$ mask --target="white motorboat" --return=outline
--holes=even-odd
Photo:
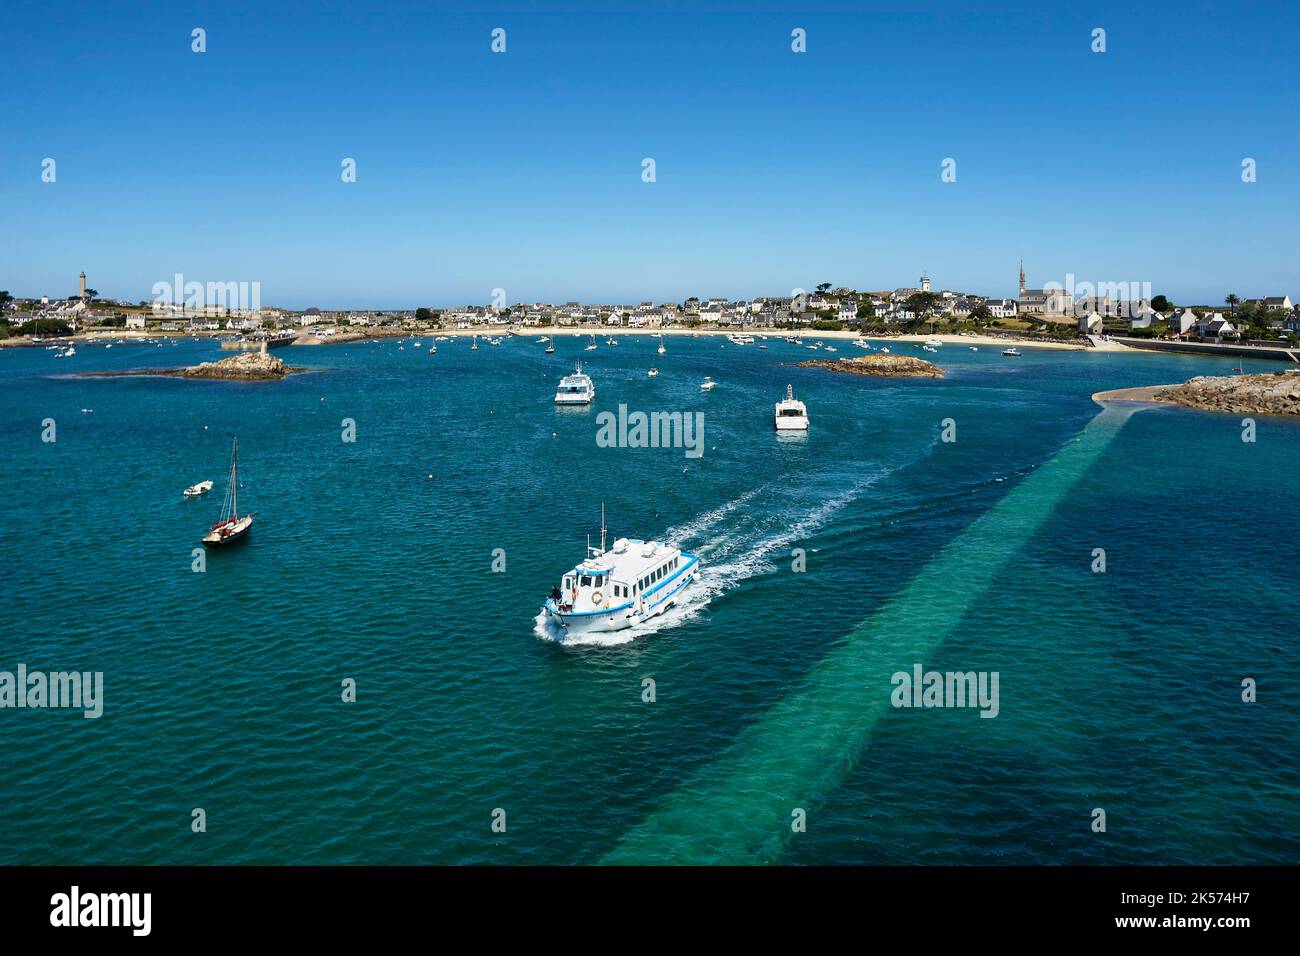
[[[703,390],[711,390],[716,387],[717,383],[708,376],[706,376],[700,387]]]
[[[565,405],[590,404],[594,399],[595,390],[594,384],[589,376],[583,373],[580,361],[574,373],[563,377],[560,382],[555,397],[555,403]]]
[[[611,550],[605,548],[606,533],[602,515],[601,544],[599,548],[588,546],[586,559],[564,575],[561,586],[553,589],[542,607],[546,618],[563,629],[566,635],[616,632],[639,624],[663,613],[681,600],[682,592],[694,581],[699,569],[699,556],[660,542],[625,538],[616,539]]]
[[[648,377],[657,377],[659,373],[657,368],[650,368],[648,372]]]
[[[926,340],[925,345],[935,348],[941,347],[944,344],[942,340],[935,338],[931,338]]]
[[[183,492],[183,497],[199,497],[206,494],[213,486],[212,480],[205,480],[186,488]]]
[[[553,344],[548,344],[546,349],[544,350],[545,354],[555,354],[556,350]]]
[[[1023,354],[1015,347],[1010,347],[1002,351],[1002,356],[1018,357]]]
[[[785,399],[778,401],[775,405],[775,428],[779,431],[807,431],[809,426],[806,407],[804,403],[794,398],[793,394],[792,385],[788,385]]]

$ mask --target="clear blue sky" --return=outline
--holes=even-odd
[[[432,3],[183,4],[6,0],[0,8],[0,286],[18,295],[71,294],[83,268],[102,295],[145,300],[157,280],[260,281],[264,305],[378,308],[486,302],[497,286],[513,301],[625,301],[778,294],[824,281],[866,289],[912,285],[924,268],[938,287],[1013,296],[1022,255],[1033,286],[1054,280],[1146,281],[1178,302],[1220,302],[1226,293],[1300,295],[1299,7],[1293,3],[1076,3],[704,4],[565,4],[561,14],[523,1],[495,9]],[[489,31],[507,29],[507,54],[491,54]],[[807,29],[808,53],[791,53],[790,30]],[[1241,183],[1242,157],[1258,161],[1258,183]],[[342,158],[357,159],[358,183],[340,182]],[[57,159],[57,183],[40,182],[42,158]],[[192,28],[207,30],[207,53],[190,52]],[[1090,52],[1092,28],[1107,30],[1107,53]],[[657,183],[641,182],[641,159],[656,159]],[[957,160],[957,182],[939,181],[944,157]]]

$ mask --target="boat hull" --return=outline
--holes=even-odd
[[[564,612],[549,598],[542,607],[547,620],[561,628],[567,636],[576,636],[617,632],[636,626],[662,614],[680,601],[685,590],[693,584],[698,570],[698,562],[680,575],[680,581],[673,586],[670,591],[657,600],[629,607],[625,606],[605,612]]]
[[[232,526],[222,526],[213,529],[202,538],[202,543],[209,547],[218,547],[228,545],[244,539],[249,533],[253,522],[251,516],[241,520]]]

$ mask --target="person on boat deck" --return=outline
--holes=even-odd
[[[562,596],[558,586],[553,585],[551,592],[551,597],[554,603],[558,606],[562,600]]]
[[[572,606],[576,605],[577,599],[579,595],[579,586],[575,579],[575,582],[572,588],[570,598],[569,605]]]

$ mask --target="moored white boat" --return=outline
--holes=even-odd
[[[206,494],[213,486],[212,480],[205,480],[186,488],[183,492],[183,496],[188,497],[198,497]]]
[[[711,390],[716,387],[717,383],[708,376],[706,376],[700,387],[703,390]]]
[[[548,620],[563,629],[568,636],[621,631],[660,615],[679,602],[685,589],[694,581],[699,569],[699,557],[664,543],[624,538],[617,539],[610,550],[605,549],[606,530],[602,527],[600,548],[588,546],[586,559],[564,575],[561,586],[553,589],[543,606],[543,612]]]
[[[1013,357],[1018,357],[1023,354],[1015,347],[1010,347],[1003,350],[1001,355]]]
[[[805,403],[794,398],[793,394],[792,385],[788,385],[785,399],[778,401],[775,405],[775,428],[779,431],[808,431],[809,424]]]
[[[560,382],[555,397],[555,404],[588,404],[594,400],[595,389],[594,384],[589,376],[583,373],[581,363],[578,362],[574,373],[563,377]]]

